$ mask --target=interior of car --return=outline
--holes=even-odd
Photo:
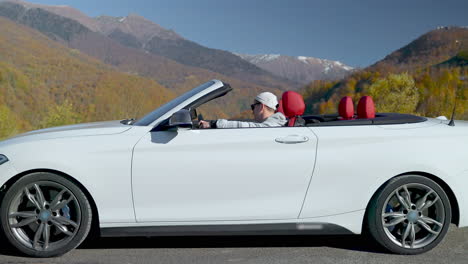
[[[341,99],[337,109],[337,113],[316,115],[305,114],[306,106],[304,101],[302,95],[294,91],[287,91],[282,94],[277,111],[283,113],[286,117],[288,121],[283,127],[312,127],[335,126],[383,125],[417,123],[426,121],[426,118],[409,114],[393,113],[376,113],[375,105],[371,96],[362,96],[357,104],[356,109],[351,96],[345,96]],[[226,84],[226,88],[207,95],[184,108],[190,113],[192,129],[198,129],[198,121],[204,120],[202,114],[197,112],[197,108],[207,102],[225,95],[233,89]],[[155,130],[166,130],[171,128],[168,119],[161,123]],[[238,121],[247,121],[252,122],[253,120],[244,119]]]
[[[338,108],[338,112],[334,114],[312,115],[304,115],[306,107],[302,95],[294,91],[287,91],[282,94],[277,111],[283,113],[288,120],[284,127],[313,126],[341,126],[372,125],[401,124],[424,122],[428,119],[410,114],[392,113],[376,113],[375,105],[371,96],[362,96],[359,101],[355,110],[353,99],[349,96],[346,96],[341,99]],[[202,117],[196,114],[196,110],[192,109],[192,116],[200,121]],[[248,122],[253,120],[244,120]],[[196,122],[194,121],[194,127]]]

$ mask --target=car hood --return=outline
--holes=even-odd
[[[1,142],[0,141],[0,146],[5,144],[12,143],[18,143],[24,141],[35,140],[39,140],[59,138],[70,137],[84,136],[105,135],[109,135],[121,133],[130,129],[132,126],[122,124],[117,120],[115,121],[97,122],[55,127],[37,130],[21,134]]]

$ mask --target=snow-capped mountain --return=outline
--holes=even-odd
[[[294,57],[276,54],[253,55],[241,54],[235,54],[255,65],[276,75],[301,83],[305,84],[315,80],[330,80],[342,78],[352,72],[353,68],[338,61],[329,60],[302,56]]]

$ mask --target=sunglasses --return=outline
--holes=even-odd
[[[253,111],[256,105],[260,104],[262,103],[259,102],[255,103],[250,106],[252,111]]]

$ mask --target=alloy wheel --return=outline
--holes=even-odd
[[[444,206],[438,194],[431,188],[423,184],[415,183],[409,183],[401,186],[391,193],[387,198],[382,209],[381,220],[384,227],[385,233],[393,243],[404,248],[416,249],[425,247],[434,241],[443,229],[446,214]]]
[[[28,248],[38,251],[50,251],[65,246],[74,238],[78,231],[81,223],[81,209],[77,199],[73,193],[66,187],[56,182],[50,181],[39,181],[27,185],[13,197],[8,210],[8,219],[9,227],[15,239]]]

